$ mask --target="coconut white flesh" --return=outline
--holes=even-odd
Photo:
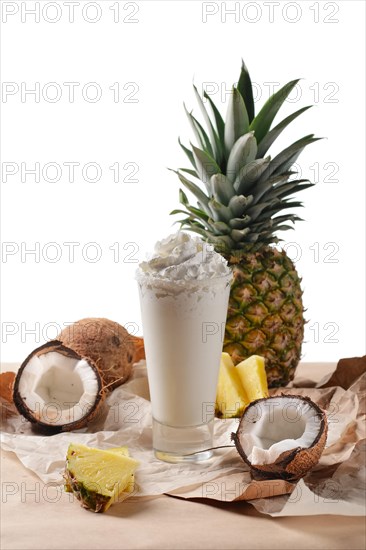
[[[244,416],[241,427],[240,442],[249,461],[254,465],[273,464],[281,453],[300,447],[309,448],[317,437],[321,427],[321,419],[314,408],[304,400],[290,397],[283,397],[279,398],[272,398],[261,401],[251,407]]]
[[[98,391],[98,381],[96,373],[86,360],[78,360],[61,354],[55,351],[38,356],[34,355],[26,365],[19,380],[18,390],[21,397],[37,419],[42,422],[58,426],[68,424],[79,420],[89,412],[95,403]]]

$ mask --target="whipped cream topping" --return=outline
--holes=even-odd
[[[171,281],[178,282],[182,281],[215,279],[213,278],[228,276],[232,273],[224,257],[215,251],[211,245],[205,242],[198,237],[194,237],[182,231],[179,231],[156,243],[153,254],[144,262],[140,263],[137,273],[137,278],[146,277],[160,279],[168,282]]]

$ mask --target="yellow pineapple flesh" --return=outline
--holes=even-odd
[[[133,472],[131,475],[130,481],[127,485],[125,489],[118,495],[118,501],[120,501],[127,497],[134,491],[135,485],[135,477]],[[122,456],[126,456],[129,457],[129,451],[127,446],[122,447],[107,449],[108,452],[119,454]]]
[[[133,491],[134,480],[133,475],[139,463],[128,456],[128,450],[125,446],[104,451],[78,444],[70,444],[67,455],[65,474],[67,491],[72,491],[84,507],[95,512],[104,512],[115,502],[123,500]]]
[[[231,358],[228,353],[223,352],[221,357],[218,384],[217,388],[216,405],[217,414],[223,418],[229,418],[241,416],[245,409],[248,405],[249,401],[244,390]]]
[[[216,415],[222,418],[233,418],[241,416],[248,405],[253,401],[260,398],[268,397],[268,386],[265,365],[265,359],[260,356],[254,355],[239,364],[235,366],[229,354],[223,351],[221,358],[216,399]]]
[[[265,360],[263,357],[256,355],[252,355],[247,359],[238,364],[235,368],[236,370],[250,402],[262,398],[269,396],[267,379],[265,367]]]

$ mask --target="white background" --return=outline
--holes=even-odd
[[[183,109],[183,101],[199,115],[192,88],[193,78],[200,91],[205,82],[224,114],[229,89],[239,76],[241,57],[245,59],[257,92],[257,109],[266,101],[270,91],[295,78],[303,78],[276,120],[308,104],[315,104],[285,131],[274,151],[309,133],[327,138],[309,146],[299,159],[302,176],[319,182],[300,196],[306,206],[298,214],[307,221],[297,223],[295,230],[282,235],[303,279],[307,324],[303,356],[305,361],[335,361],[341,358],[365,353],[365,254],[364,27],[365,5],[363,1],[313,2],[209,2],[191,1],[85,2],[2,2],[2,248],[1,267],[2,361],[21,361],[36,346],[57,335],[57,328],[87,316],[104,316],[114,320],[141,334],[138,297],[134,274],[137,261],[141,261],[154,242],[177,228],[169,212],[178,206],[178,179],[166,167],[188,166],[176,140],[179,134],[186,145],[192,137]],[[40,182],[27,170],[33,168],[39,162]],[[69,162],[76,162],[74,182],[70,181]],[[111,165],[120,167],[119,182],[115,182]],[[39,97],[25,92],[39,87]]]

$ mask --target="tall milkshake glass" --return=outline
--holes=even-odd
[[[157,458],[170,462],[203,460],[211,457],[212,451],[207,451],[213,444],[213,432],[216,390],[232,274],[224,259],[214,251],[207,252],[207,246],[201,240],[180,232],[156,244],[155,254],[150,261],[141,263],[137,275],[139,288],[144,340],[153,419],[153,447]]]

